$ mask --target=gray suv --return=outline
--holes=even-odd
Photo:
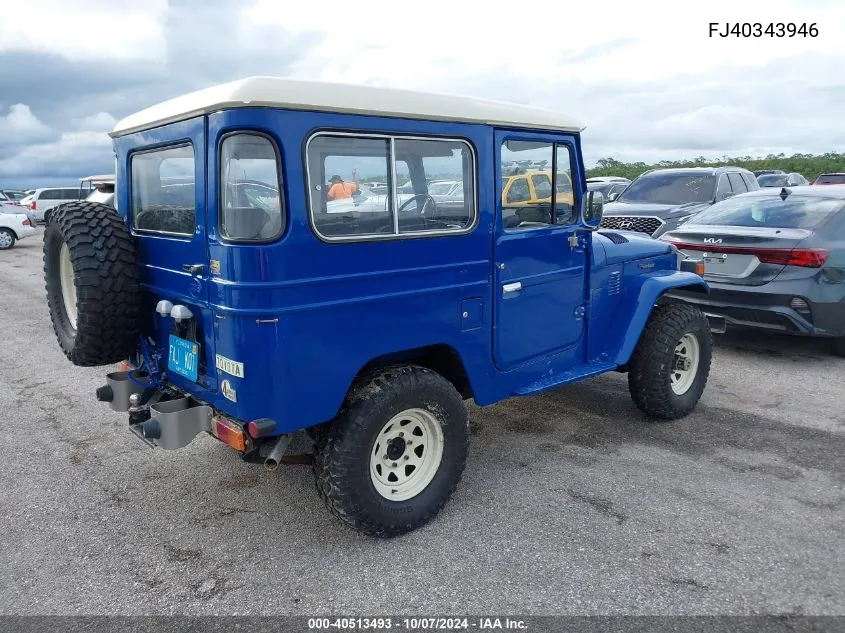
[[[716,202],[741,193],[759,190],[760,186],[751,171],[737,167],[720,167],[716,168],[686,168],[658,169],[647,171],[634,180],[618,198],[604,206],[602,228],[640,232],[656,237],[681,225],[699,212]]]

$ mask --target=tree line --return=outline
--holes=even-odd
[[[721,160],[716,160],[700,157],[690,160],[662,161],[652,164],[641,162],[624,163],[611,157],[599,159],[595,168],[585,170],[587,177],[610,176],[621,176],[632,180],[647,170],[669,168],[734,166],[744,168],[751,171],[766,169],[781,169],[788,173],[796,172],[801,174],[812,183],[821,173],[836,172],[845,172],[845,153],[835,153],[831,152],[819,155],[797,153],[789,156],[782,153],[777,155],[770,154],[765,157],[753,157],[749,156],[735,157],[723,156]]]

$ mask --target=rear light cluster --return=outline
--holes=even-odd
[[[676,247],[683,250],[692,250],[706,252],[716,252],[726,254],[744,254],[756,256],[760,261],[764,263],[815,268],[821,268],[827,260],[829,253],[824,249],[800,248],[790,249],[762,248],[735,246],[716,246],[705,244],[692,244],[671,240]]]
[[[30,204],[30,210],[34,211],[37,210],[37,205],[35,200],[32,200]]]
[[[25,218],[22,222],[23,225],[27,226],[31,226],[31,222],[30,222],[29,218]]]

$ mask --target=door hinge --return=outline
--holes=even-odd
[[[570,246],[573,250],[584,246],[581,238],[578,233],[574,233],[569,236],[568,240]]]

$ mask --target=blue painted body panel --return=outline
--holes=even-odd
[[[375,358],[434,345],[450,347],[461,359],[476,403],[484,406],[511,396],[533,393],[615,368],[629,355],[657,297],[667,288],[703,283],[697,276],[678,272],[674,255],[660,242],[617,244],[581,226],[558,227],[506,234],[501,223],[498,141],[511,133],[489,126],[260,108],[240,108],[117,138],[117,207],[130,224],[130,159],[133,151],[190,140],[196,151],[197,232],[189,238],[137,233],[148,322],[144,330],[162,352],[159,369],[166,372],[169,323],[153,313],[159,299],[186,304],[195,313],[202,360],[198,384],[169,373],[166,380],[240,421],[270,417],[281,433],[324,422],[335,416],[355,375]],[[473,230],[465,234],[351,243],[328,243],[317,238],[309,223],[304,156],[305,141],[317,129],[458,137],[471,142],[476,155],[478,220]],[[268,244],[227,243],[217,231],[218,187],[218,148],[222,135],[235,130],[258,130],[273,140],[280,150],[286,215],[282,237]],[[575,157],[572,168],[576,205],[586,190],[579,136],[537,132],[534,138],[569,144]],[[243,378],[217,372],[216,354],[244,364]],[[518,280],[523,284],[522,296],[504,300],[501,286]],[[181,269],[184,264],[205,263],[204,272],[196,279]],[[224,398],[219,387],[225,378],[237,394],[237,403]],[[636,261],[650,258],[654,268],[639,269]],[[572,249],[568,239],[577,234],[580,246]],[[209,261],[219,261],[219,271],[209,272]]]

